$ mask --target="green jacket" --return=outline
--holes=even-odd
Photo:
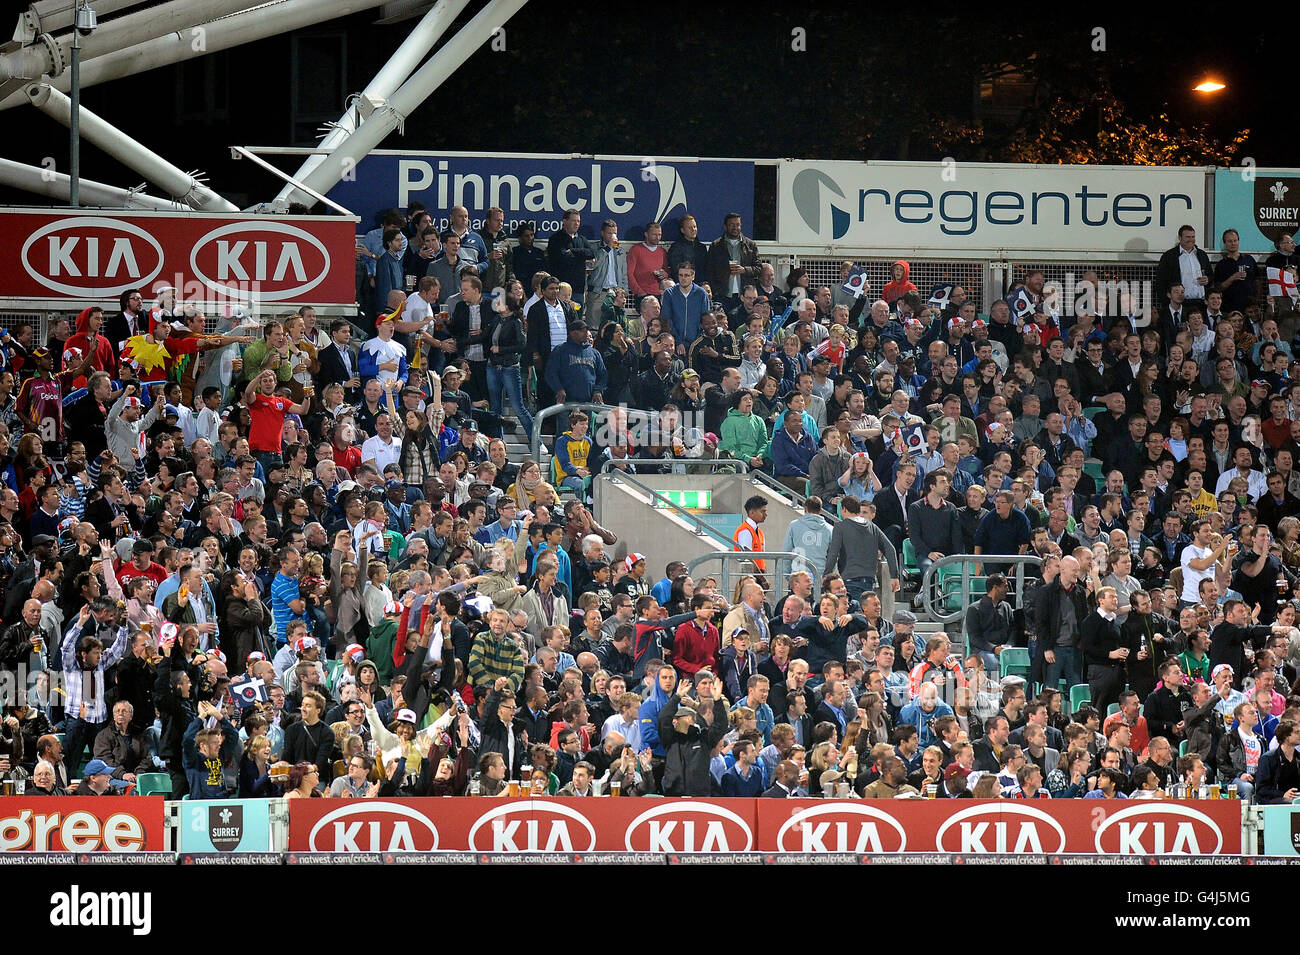
[[[265,369],[270,352],[265,339],[260,339],[248,345],[243,354],[243,364],[240,376],[240,381],[245,383],[252,380]],[[276,371],[278,380],[288,382],[292,376],[292,368],[289,362],[282,360]]]
[[[769,458],[770,440],[765,423],[760,417],[754,414],[745,415],[735,408],[730,409],[721,427],[719,450],[729,452],[734,458],[747,461],[753,457]]]
[[[366,656],[376,667],[381,684],[388,685],[394,676],[393,652],[398,624],[398,620],[385,618],[371,628],[366,644],[367,652]]]

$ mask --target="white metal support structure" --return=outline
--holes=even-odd
[[[171,2],[114,18],[105,22],[90,36],[80,40],[82,58],[85,62],[164,36],[191,30],[195,27],[257,5],[259,0],[203,0],[202,4],[187,0],[171,0]],[[44,74],[52,76],[59,75],[74,43],[78,42],[78,32],[73,30],[54,39],[61,55],[57,60],[45,44],[29,46],[18,52],[0,56],[0,78],[19,76],[34,80]],[[22,68],[30,71],[32,64],[31,51],[38,51],[46,60],[39,72],[15,73],[11,61],[13,57],[21,56]],[[186,35],[185,40],[192,42],[194,38]]]
[[[322,139],[319,147],[328,153],[344,142],[375,109],[382,107],[438,41],[449,26],[468,4],[468,0],[438,0],[435,6],[428,11],[363,91]],[[302,181],[324,161],[324,155],[314,155],[307,158],[293,176],[294,180]],[[292,194],[303,192],[288,182],[276,197],[276,208],[286,208]]]
[[[192,37],[185,33],[174,32],[97,56],[86,63],[82,71],[81,86],[85,88],[116,79],[291,31],[380,6],[384,0],[273,0],[209,22],[204,22],[204,44],[197,51]],[[27,103],[27,98],[20,89],[0,101],[0,110]],[[51,79],[50,85],[64,93],[71,89],[67,70]]]
[[[179,203],[149,195],[137,190],[125,189],[91,180],[81,179],[79,184],[81,204],[87,206],[98,206],[110,208],[145,209],[168,211],[187,211],[189,207]],[[47,169],[0,159],[0,184],[62,201],[70,201],[70,177],[63,173],[53,173]]]
[[[409,115],[505,23],[524,6],[527,0],[492,0],[421,67],[378,109],[374,112],[328,156],[301,180],[304,184],[320,193],[326,193],[341,180],[344,174],[371,151]],[[295,189],[284,198],[310,205],[310,196]]]
[[[163,159],[86,108],[81,106],[79,117],[82,136],[159,187],[182,204],[198,209],[217,212],[238,212],[238,207],[220,196],[193,176]],[[70,98],[44,84],[29,84],[24,91],[33,105],[60,123],[70,127],[75,116]]]
[[[78,0],[42,0],[31,4],[20,14],[13,40],[0,46],[0,52],[9,52],[11,48],[32,43],[41,33],[52,34],[73,25]],[[95,0],[96,13],[104,17],[125,8],[139,4],[144,0]]]

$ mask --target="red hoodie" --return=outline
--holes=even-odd
[[[910,281],[910,264],[904,260],[899,260],[893,264],[902,267],[903,273],[902,278],[898,280],[892,280],[883,287],[881,297],[886,303],[891,305],[909,291],[918,291],[917,287]]]
[[[118,377],[117,357],[114,347],[102,333],[98,333],[95,338],[94,355],[91,367],[95,370],[109,372],[114,379]],[[89,329],[89,316],[93,307],[87,307],[76,318],[76,333],[67,340],[64,345],[65,352],[74,348],[79,350],[82,357],[92,351]],[[73,388],[80,388],[86,386],[86,377],[82,376],[74,380],[72,384]],[[66,361],[62,367],[69,366]]]

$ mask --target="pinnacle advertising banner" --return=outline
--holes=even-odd
[[[446,215],[454,205],[465,205],[473,228],[479,228],[488,208],[496,205],[505,212],[505,231],[512,236],[521,221],[535,222],[538,241],[559,230],[565,209],[576,208],[582,213],[581,234],[594,238],[603,219],[614,218],[624,240],[637,236],[648,221],[674,222],[689,211],[698,220],[700,240],[707,243],[720,236],[725,214],[740,212],[747,231],[753,226],[754,163],[739,160],[643,159],[544,157],[501,154],[469,157],[458,154],[372,154],[359,162],[328,196],[360,217],[362,233],[373,227],[375,213],[391,208],[405,209],[413,199],[423,202],[440,228],[446,226]],[[676,239],[676,228],[664,228],[664,241]]]

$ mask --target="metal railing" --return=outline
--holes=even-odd
[[[746,462],[730,459],[707,459],[675,458],[648,458],[606,459],[596,473],[603,474],[612,469],[624,473],[624,469],[615,465],[626,464],[632,469],[630,473],[638,473],[636,468],[640,467],[649,468],[664,465],[683,465],[689,468],[693,466],[703,467],[707,470],[719,470],[725,467],[739,468],[735,473],[744,474],[750,470]]]
[[[752,564],[753,560],[763,560],[769,563],[762,575],[767,578],[769,588],[766,592],[775,599],[786,592],[789,575],[799,570],[805,570],[813,576],[814,581],[818,581],[818,570],[815,564],[807,558],[796,553],[771,551],[755,552],[730,550],[725,552],[708,553],[688,562],[687,573],[694,577],[696,568],[709,562],[716,561],[720,563],[719,591],[729,598],[734,591],[733,581],[741,576],[753,576],[757,571],[748,571],[733,575],[733,568],[744,563]],[[796,568],[796,562],[805,566]]]
[[[651,506],[662,506],[665,510],[670,510],[693,525],[695,534],[702,537],[709,536],[730,548],[734,542],[729,538],[691,512],[672,501],[668,496],[669,492],[652,488],[625,472],[619,471],[616,475],[603,475],[612,485],[627,482],[649,497]]]
[[[1042,560],[1035,555],[953,555],[943,557],[931,564],[922,579],[920,593],[925,611],[935,620],[942,624],[961,622],[963,638],[965,634],[965,615],[975,596],[970,585],[973,577],[984,578],[983,565],[989,564],[1014,567],[1014,572],[1005,574],[1010,584],[1013,607],[1023,607],[1026,567],[1041,567]],[[958,609],[945,612],[941,606],[947,598],[953,596],[953,592],[937,594],[936,584],[940,569],[961,564]],[[980,568],[979,574],[973,571],[978,564]]]
[[[592,416],[592,425],[590,433],[594,434],[596,430],[596,416],[619,409],[617,406],[593,403],[570,402],[555,405],[539,410],[533,417],[534,424],[530,445],[530,451],[533,459],[537,460],[539,456],[543,423],[549,418],[576,410],[585,411]],[[630,422],[642,419],[649,421],[657,418],[659,414],[626,407],[622,409]]]
[[[806,495],[792,489],[764,472],[757,470],[751,470],[747,476],[752,484],[763,486],[778,494],[791,499],[795,506],[802,508],[806,500]],[[821,514],[832,525],[839,522],[840,518],[834,511],[834,507],[824,505]]]

